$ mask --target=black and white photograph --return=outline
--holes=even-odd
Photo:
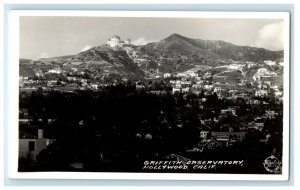
[[[282,12],[274,13],[238,12],[161,12],[157,11],[131,12],[122,11],[71,12],[64,11],[48,12],[20,11],[15,20],[17,48],[13,53],[16,74],[15,83],[17,109],[12,138],[15,146],[12,150],[16,167],[15,176],[46,178],[48,174],[54,178],[61,175],[80,178],[87,174],[93,178],[121,174],[123,178],[163,178],[171,178],[177,175],[185,179],[190,175],[194,179],[224,179],[239,175],[243,179],[267,179],[284,180],[288,179],[289,141],[289,14]]]

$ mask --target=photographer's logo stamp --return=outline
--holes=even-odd
[[[281,173],[281,169],[282,165],[279,159],[273,155],[265,159],[263,165],[266,170],[271,173]]]

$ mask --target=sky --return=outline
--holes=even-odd
[[[238,45],[260,47],[271,50],[283,50],[283,21],[276,19],[242,19],[236,18],[232,19],[186,18],[124,18],[112,17],[106,18],[102,17],[68,17],[54,16],[50,17],[42,16],[22,16],[20,19],[20,58],[35,59],[76,54],[89,48],[103,44],[114,35],[118,35],[124,40],[130,38],[133,43],[139,45],[159,41],[174,33],[176,33],[190,38],[208,40],[221,40]]]

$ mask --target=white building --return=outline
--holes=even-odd
[[[276,63],[276,62],[269,60],[264,61],[265,64],[270,66],[274,66]]]
[[[213,89],[213,85],[204,85],[204,88],[207,90],[212,90]]]
[[[121,46],[125,44],[131,44],[131,41],[132,40],[128,39],[124,41],[122,41],[120,37],[117,35],[115,35],[113,36],[105,43],[111,47]]]
[[[267,90],[256,90],[255,92],[255,96],[261,97],[265,96],[269,95],[268,94]]]
[[[269,74],[269,70],[265,68],[261,68],[257,70],[257,74],[262,75],[264,75]]]
[[[164,78],[170,78],[171,76],[171,74],[169,73],[164,73],[163,77],[164,75]]]
[[[98,89],[98,84],[91,84],[91,87],[96,90]]]
[[[177,77],[184,77],[184,78],[188,76],[184,73],[178,73],[174,75]]]
[[[215,87],[213,92],[218,93],[222,91],[222,88],[220,87]]]
[[[200,138],[205,139],[207,139],[207,137],[209,133],[209,131],[200,131]]]
[[[282,93],[284,92],[277,90],[274,92],[275,96],[280,97],[284,94]]]
[[[230,114],[234,116],[236,115],[236,110],[233,108],[229,108],[225,109],[221,109],[221,114]]]
[[[47,73],[56,74],[60,74],[62,72],[58,69],[52,69],[47,71],[49,72]]]
[[[48,86],[52,85],[56,85],[57,84],[57,80],[51,80],[47,81],[47,83]]]
[[[121,41],[121,38],[119,36],[115,35],[113,36],[111,37],[113,38],[111,38],[105,43],[111,47],[114,47],[120,45]]]
[[[190,89],[189,87],[184,87],[186,88],[182,88],[182,93],[188,93]]]
[[[21,81],[25,80],[24,81],[29,79],[29,77],[27,76],[19,76],[19,80]]]
[[[173,94],[177,92],[180,93],[181,91],[181,89],[179,88],[173,88],[172,91]]]
[[[253,77],[254,81],[259,80],[263,77],[272,77],[277,76],[277,73],[269,71],[267,68],[261,68],[259,69],[258,69],[256,73],[255,73]]]
[[[69,81],[77,81],[77,77],[72,77],[68,76],[67,79]]]
[[[256,64],[253,62],[246,62],[247,68],[251,68],[255,66]]]
[[[245,65],[239,64],[231,64],[227,67],[230,69],[238,70],[242,70],[244,66]]]
[[[55,141],[54,139],[50,139],[44,138],[42,129],[39,129],[38,132],[38,137],[36,138],[37,137],[31,134],[21,133],[20,132],[19,145],[19,158],[24,158],[32,160],[36,160],[36,156],[43,150],[47,148],[47,146],[54,142]]]
[[[265,113],[266,111],[265,116],[266,117],[271,118],[272,119],[276,117],[277,115],[278,117],[278,113],[274,112],[276,111],[270,110],[266,110]]]

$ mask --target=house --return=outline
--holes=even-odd
[[[262,143],[267,144],[269,139],[271,136],[270,134],[266,134],[266,135],[265,139],[260,139],[259,142]]]
[[[147,60],[148,59],[140,58],[136,58],[135,57],[134,62],[139,63],[146,62]]]
[[[276,97],[281,97],[283,94],[283,92],[281,91],[275,91],[274,93]]]
[[[194,84],[190,87],[192,87],[192,89],[201,89],[202,87],[202,86],[198,84]]]
[[[218,141],[219,140],[213,139],[210,140],[210,141],[204,144],[202,148],[205,149],[209,149],[210,150],[215,148],[219,148],[223,147],[223,143]]]
[[[98,84],[91,84],[91,87],[95,90],[99,89],[98,88]]]
[[[30,78],[27,76],[19,76],[19,80],[21,81],[24,80],[28,80]]]
[[[20,108],[19,111],[19,121],[23,118],[27,118],[28,117],[28,109],[22,108]],[[29,121],[30,120],[26,119],[25,121]]]
[[[82,86],[87,86],[88,80],[86,79],[81,79],[80,81],[82,84]]]
[[[46,87],[52,87],[57,86],[58,82],[57,80],[48,80],[46,85],[48,86]]]
[[[184,87],[186,88],[182,88],[182,93],[188,93],[190,89],[189,87]]]
[[[181,83],[182,86],[185,87],[192,85],[191,84],[191,82],[190,81],[182,80]]]
[[[204,73],[203,79],[207,79],[211,77],[212,76],[212,72],[208,71]]]
[[[252,122],[248,124],[248,130],[255,130],[262,131],[264,127],[264,123],[260,122]]]
[[[242,131],[246,131],[248,126],[247,125],[246,123],[241,123],[240,127],[239,125],[239,130]]]
[[[204,85],[204,88],[207,90],[212,90],[213,89],[213,85]]]
[[[276,117],[274,116],[278,116],[278,113],[274,112],[276,111],[271,110],[267,110],[264,112],[266,112],[264,116],[267,118],[273,119],[274,118]]]
[[[255,92],[255,96],[260,97],[264,97],[268,95],[268,91],[266,90],[261,90],[263,89],[260,90],[256,90]]]
[[[233,139],[237,141],[235,142],[243,142],[246,136],[246,132],[242,131],[238,132],[226,131],[212,131],[211,136],[218,140],[218,139],[221,140],[227,139],[228,140]]]
[[[270,60],[266,60],[263,62],[267,65],[272,66],[276,65],[276,62]]]
[[[81,61],[72,61],[71,64],[74,65],[79,65],[84,63]]]
[[[190,77],[197,77],[197,73],[196,73],[192,71],[186,71],[185,74]]]
[[[67,78],[68,81],[77,81],[78,80],[77,77],[73,77],[69,76]]]
[[[201,139],[206,140],[208,136],[209,132],[210,131],[200,131],[200,138],[203,138]]]
[[[50,69],[49,71],[48,69],[48,73],[53,74],[60,74],[62,72],[58,69]]]
[[[30,120],[26,118],[20,118],[19,120],[19,124],[29,124],[30,122]]]
[[[184,73],[178,73],[174,76],[182,78],[186,78],[188,76]]]
[[[256,86],[260,89],[267,89],[268,87],[268,85],[266,84],[259,84]]]
[[[234,100],[235,99],[240,98],[244,99],[248,99],[251,97],[247,96],[249,95],[245,93],[241,93],[239,94],[233,95]]]
[[[230,64],[228,67],[228,69],[238,70],[242,70],[245,65],[241,64]]]
[[[250,99],[249,103],[253,105],[257,105],[261,103],[260,102],[259,100],[251,99]]]
[[[256,64],[253,62],[246,62],[247,68],[251,68],[255,66]]]
[[[74,72],[77,72],[79,70],[77,68],[73,67],[70,69]]]
[[[38,129],[38,135],[37,137],[34,135],[28,133],[22,132],[20,132],[19,137],[19,158],[24,158],[35,161],[37,156],[42,150],[46,149],[48,145],[49,145],[55,141],[54,139],[50,139],[44,138],[43,129]]]
[[[163,90],[153,90],[148,92],[151,94],[158,95],[163,95],[167,94],[167,91]]]
[[[175,85],[176,88],[181,88],[181,82],[179,81],[177,81]]]
[[[200,102],[206,102],[207,98],[201,98]]]
[[[260,68],[260,70],[259,68],[255,74],[254,73],[253,79],[254,81],[259,80],[263,77],[276,77],[277,75],[277,73],[269,71],[267,68]]]
[[[263,82],[269,86],[271,86],[272,82],[270,81],[265,81]]]
[[[139,83],[137,83],[136,86],[136,90],[141,90],[145,88],[145,86],[143,84]]]
[[[257,73],[260,75],[265,75],[269,73],[269,70],[265,68],[261,68],[257,70]]]
[[[231,96],[239,92],[238,90],[229,90],[228,92],[230,96]]]
[[[220,87],[215,87],[213,92],[218,93],[222,91],[222,88]]]
[[[263,76],[265,76],[274,73],[270,71],[266,68],[259,68],[256,73],[256,75]]]
[[[181,89],[176,87],[173,87],[172,92],[174,95],[176,92],[179,93],[181,92]]]
[[[279,90],[279,86],[275,85],[273,86],[270,87],[270,88],[276,91]]]
[[[170,78],[171,76],[171,74],[169,73],[164,73],[163,77],[166,78]]]
[[[233,108],[229,108],[225,109],[221,109],[221,114],[233,115],[234,117],[236,114],[236,110]]]

